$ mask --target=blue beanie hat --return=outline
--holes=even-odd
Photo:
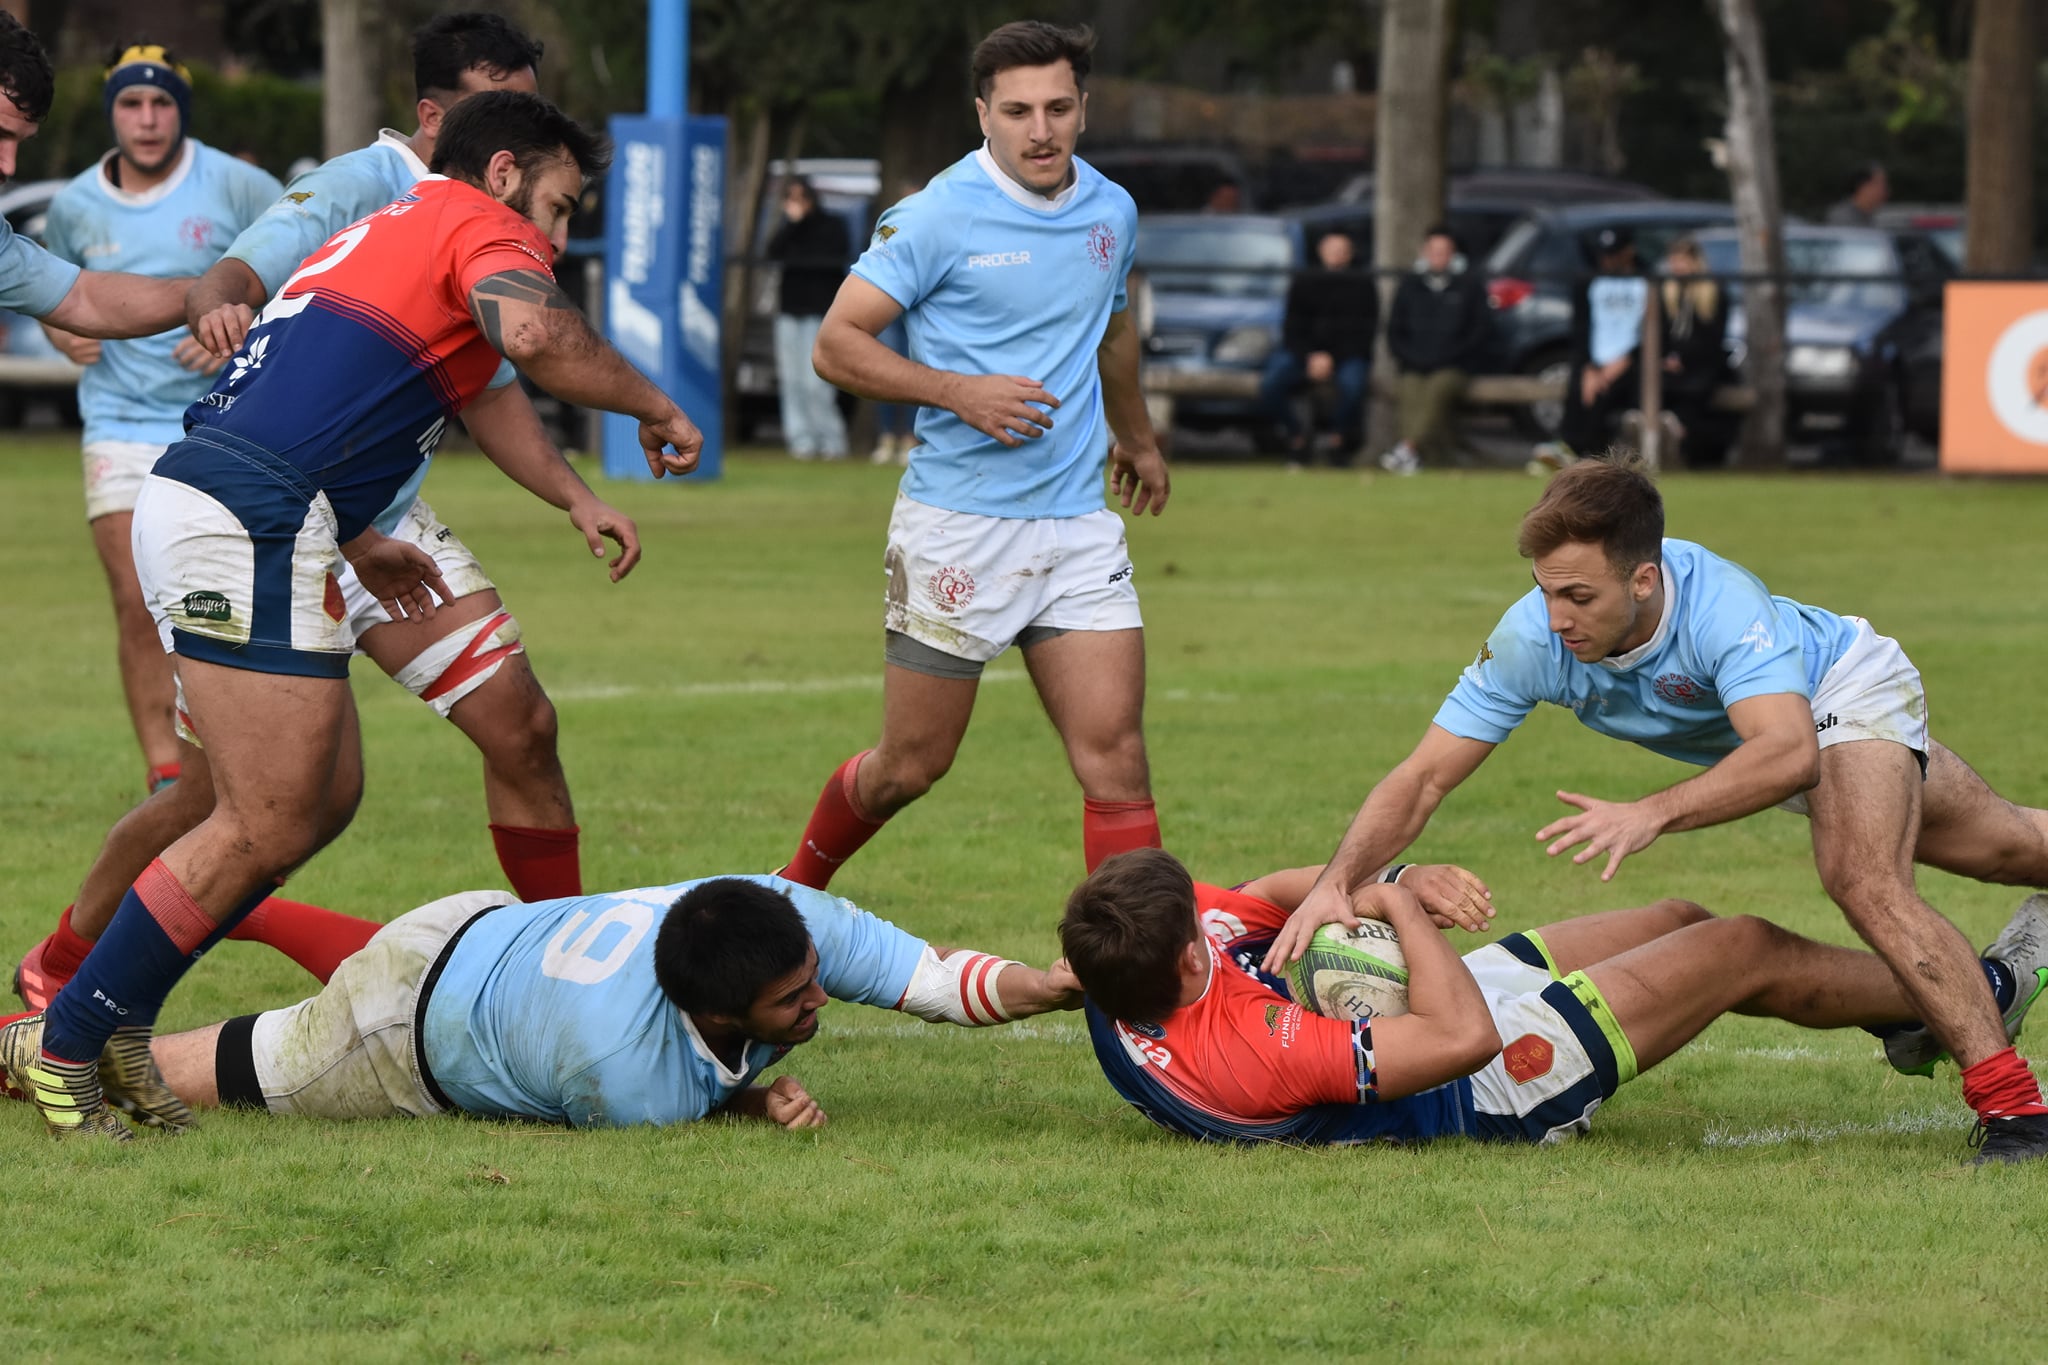
[[[126,48],[107,69],[104,88],[104,108],[109,119],[118,94],[125,89],[145,85],[160,89],[169,95],[178,109],[180,118],[179,141],[183,140],[190,128],[192,96],[189,70],[174,60],[163,46],[155,44],[139,44]]]

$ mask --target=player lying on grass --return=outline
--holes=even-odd
[[[1080,1004],[1072,978],[978,952],[932,946],[842,899],[770,876],[716,878],[525,905],[503,892],[464,892],[416,909],[385,925],[357,920],[360,948],[341,962],[321,993],[292,1006],[153,1040],[164,1082],[186,1106],[236,1105],[328,1119],[424,1116],[454,1111],[589,1127],[687,1123],[719,1111],[769,1119],[791,1128],[820,1126],[826,1114],[793,1077],[756,1087],[758,1075],[818,1031],[818,1012],[829,997],[900,1010],[930,1021],[981,1027]],[[0,1068],[16,1092],[32,1090],[41,1017],[29,1014],[0,1027]],[[159,1127],[176,1132],[192,1123],[181,1105]],[[168,1111],[162,1096],[150,1110],[132,1111],[146,1123]],[[54,1137],[78,1131],[52,1123]]]
[[[1412,753],[1374,786],[1314,888],[1276,939],[1265,964],[1275,970],[1298,956],[1317,926],[1346,917],[1347,894],[1416,839],[1435,810],[1541,702],[1569,708],[1588,729],[1704,769],[1660,791],[1622,802],[1558,791],[1574,811],[1535,832],[1553,857],[1583,844],[1574,862],[1603,859],[1602,880],[1664,834],[1728,822],[1777,805],[1807,816],[1820,882],[1858,935],[1894,968],[1923,1024],[1888,1034],[1884,1050],[1896,1070],[1923,1075],[1951,1054],[1962,1072],[1964,1099],[1988,1128],[1991,1151],[2048,1158],[2048,1104],[2013,1041],[2021,982],[1979,970],[1965,936],[1919,894],[1915,862],[1991,883],[2048,887],[2048,812],[2010,802],[1929,732],[1928,697],[1920,674],[1896,641],[1876,633],[1868,621],[1773,595],[1752,573],[1696,544],[1666,537],[1662,495],[1635,460],[1584,461],[1558,475],[1522,520],[1518,544],[1536,584],[1504,614]]]
[[[1819,944],[1751,915],[1722,919],[1683,899],[1590,915],[1502,939],[1459,958],[1408,887],[1375,881],[1352,894],[1354,911],[1394,927],[1409,965],[1409,1014],[1354,1023],[1311,1014],[1289,999],[1284,981],[1258,970],[1266,948],[1322,872],[1320,866],[1277,872],[1233,890],[1198,883],[1163,850],[1138,850],[1108,860],[1072,893],[1060,929],[1067,965],[1087,990],[1087,1018],[1098,1061],[1116,1091],[1158,1125],[1198,1140],[1336,1144],[1463,1135],[1486,1140],[1544,1142],[1585,1130],[1595,1109],[1629,1080],[1667,1058],[1724,1013],[1759,1014],[1815,1029],[1890,1024],[1910,1020],[1912,1008],[1886,963],[1870,953]],[[2023,978],[2028,1004],[2048,980],[2048,896],[2024,902],[1988,953]],[[1987,1147],[1977,1160],[2010,1159]]]

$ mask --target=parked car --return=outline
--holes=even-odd
[[[29,406],[42,401],[56,406],[60,420],[74,426],[78,421],[76,386],[80,370],[55,349],[35,318],[0,310],[0,427],[18,426]],[[63,179],[49,179],[19,185],[0,192],[0,212],[15,232],[41,243],[51,200],[68,182]]]
[[[1595,268],[1588,244],[1599,230],[1622,225],[1633,231],[1639,261],[1652,267],[1675,238],[1708,227],[1734,223],[1731,205],[1703,201],[1645,200],[1535,209],[1506,233],[1485,263],[1490,302],[1495,310],[1499,370],[1563,381],[1570,373],[1570,337],[1574,292]],[[1562,399],[1516,409],[1516,423],[1530,439],[1553,439],[1564,411]]]
[[[1963,205],[1890,203],[1877,211],[1875,227],[1894,233],[1916,232],[1926,236],[1948,259],[1956,271],[1964,268],[1965,220]]]
[[[1148,281],[1154,320],[1146,344],[1146,365],[1191,371],[1218,370],[1256,373],[1262,370],[1279,338],[1290,275],[1302,258],[1303,241],[1298,221],[1277,215],[1205,214],[1141,215],[1134,266]],[[1175,422],[1198,430],[1253,425],[1259,417],[1255,398],[1189,395],[1176,403]]]
[[[751,441],[760,426],[778,419],[779,389],[775,357],[774,328],[780,278],[779,266],[759,258],[780,220],[778,186],[790,169],[779,159],[770,163],[760,222],[756,225],[754,265],[734,382],[737,399],[737,441]],[[804,158],[795,162],[794,173],[808,178],[817,194],[820,208],[844,219],[851,251],[849,264],[866,246],[879,212],[880,182],[878,161],[858,158]],[[850,408],[853,400],[842,396],[842,407]]]
[[[1472,169],[1451,174],[1446,181],[1446,197],[1507,200],[1529,207],[1556,206],[1609,202],[1662,200],[1665,196],[1647,185],[1593,174],[1559,169],[1498,167]],[[1372,202],[1376,189],[1375,174],[1367,171],[1345,184],[1336,197],[1339,202]]]
[[[1824,277],[1787,284],[1786,361],[1787,433],[1819,438],[1835,457],[1862,464],[1896,464],[1908,431],[1933,439],[1939,430],[1944,284],[1956,273],[1946,254],[1925,233],[1789,225],[1785,240],[1788,274]],[[1738,237],[1733,231],[1702,232],[1698,238],[1712,273],[1740,272]],[[1740,355],[1746,333],[1740,285],[1731,286],[1729,345]]]
[[[1220,187],[1229,186],[1236,189],[1231,211],[1249,211],[1258,207],[1261,200],[1251,168],[1238,153],[1227,148],[1198,144],[1147,143],[1124,145],[1092,145],[1084,149],[1083,159],[1100,173],[1129,192],[1141,214],[1200,211],[1210,206]]]

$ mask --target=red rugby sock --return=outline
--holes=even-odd
[[[2023,1058],[2019,1057],[2014,1047],[2009,1047],[1962,1070],[1963,1094],[1966,1103],[1986,1122],[1997,1118],[2048,1114],[2038,1082]]]
[[[1085,871],[1092,873],[1102,861],[1115,854],[1135,849],[1162,846],[1155,804],[1150,800],[1122,802],[1112,802],[1084,799],[1084,818],[1083,822]]]
[[[887,822],[869,819],[857,806],[856,775],[860,764],[872,750],[860,752],[842,763],[826,783],[807,824],[799,848],[781,874],[790,881],[824,890],[836,870],[865,844]]]
[[[91,949],[93,941],[80,936],[72,927],[73,906],[67,906],[60,917],[56,929],[45,942],[42,966],[44,973],[54,981],[67,982],[76,972]]]
[[[325,985],[343,960],[360,950],[383,925],[273,895],[262,902],[227,933],[230,940],[264,943],[291,959]]]
[[[521,901],[529,903],[582,895],[580,872],[580,825],[561,829],[522,828],[493,823],[489,826],[501,866]]]

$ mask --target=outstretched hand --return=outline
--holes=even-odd
[[[1295,909],[1276,936],[1261,964],[1261,969],[1270,974],[1283,974],[1290,963],[1300,958],[1319,929],[1328,924],[1338,924],[1355,929],[1361,921],[1353,899],[1330,881],[1319,881]]]
[[[610,539],[618,545],[620,553],[609,565],[611,581],[618,582],[630,573],[641,557],[641,547],[636,525],[633,520],[601,500],[592,497],[569,508],[571,523],[583,534],[594,557],[603,558],[606,552],[605,540]]]
[[[1414,893],[1423,909],[1439,929],[1461,928],[1474,933],[1486,932],[1495,913],[1489,888],[1476,874],[1456,865],[1410,865],[1399,874],[1399,885]]]
[[[1582,843],[1587,846],[1571,859],[1576,864],[1584,864],[1604,853],[1609,857],[1600,879],[1610,881],[1625,857],[1648,848],[1663,831],[1662,820],[1640,802],[1608,802],[1580,794],[1560,790],[1556,794],[1559,800],[1578,808],[1580,813],[1558,819],[1536,832],[1535,839],[1549,842],[1545,852],[1553,857]]]

